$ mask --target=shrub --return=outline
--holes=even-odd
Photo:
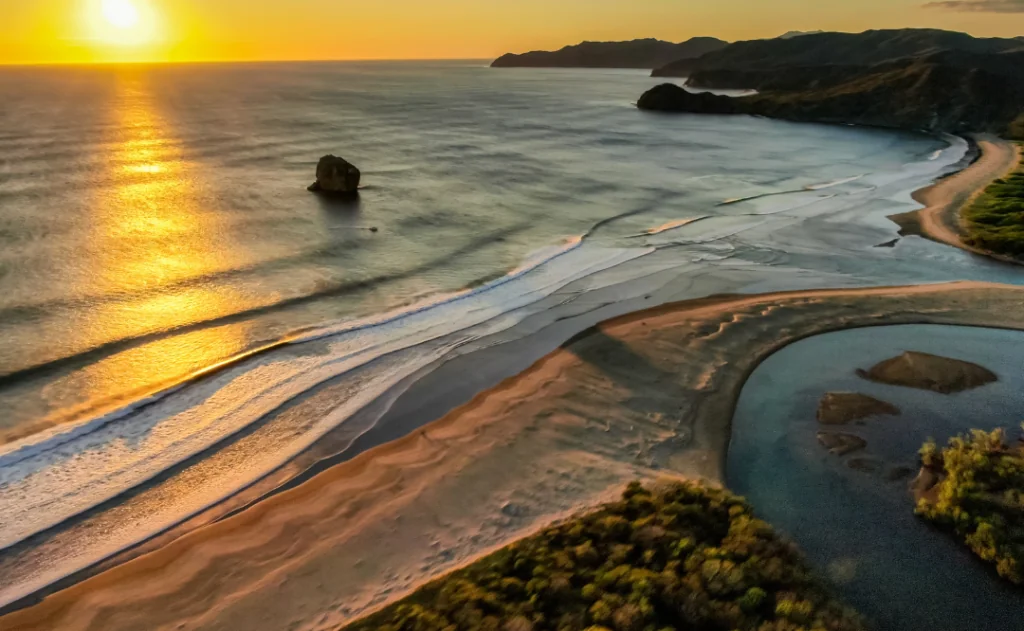
[[[840,605],[813,577],[794,547],[776,536],[766,523],[756,519],[745,502],[725,491],[691,484],[662,485],[655,491],[633,483],[620,500],[525,539],[419,589],[404,600],[348,627],[353,631],[612,631],[646,631],[699,628],[704,631],[757,631],[809,629],[860,631],[864,628],[856,614]]]
[[[970,245],[998,253],[1016,257],[1024,257],[1024,166],[1013,173],[992,183],[976,201],[964,211],[967,234],[964,241]],[[1024,126],[1024,114],[1019,123]]]
[[[921,450],[925,465],[940,473],[940,482],[918,500],[916,513],[941,528],[952,531],[981,559],[994,565],[1000,576],[1018,585],[1024,584],[1024,505],[1024,445],[1008,446],[1005,431],[999,430],[989,433],[975,430],[968,435],[955,437],[949,441],[948,446],[939,453],[933,443]]]

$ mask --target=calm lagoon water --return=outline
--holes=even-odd
[[[947,439],[970,429],[1016,428],[1024,417],[1024,332],[961,327],[911,325],[852,330],[816,336],[793,344],[770,357],[751,376],[737,405],[728,465],[728,486],[749,499],[759,514],[797,542],[818,569],[838,583],[842,596],[873,620],[875,628],[911,631],[952,631],[1020,628],[1024,593],[1004,582],[949,535],[933,530],[913,515],[914,501],[907,491],[908,480],[888,481],[885,474],[895,466],[917,467],[917,451],[929,437],[944,445]],[[975,362],[994,371],[1001,381],[976,390],[950,396],[869,382],[856,376],[856,368],[867,368],[910,349]],[[831,455],[817,443],[816,408],[823,394],[831,391],[864,393],[900,406],[902,416],[867,421],[866,426],[848,429],[868,440],[867,450],[842,458]],[[866,456],[888,464],[875,474],[850,469],[848,460]]]

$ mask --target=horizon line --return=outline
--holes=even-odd
[[[195,65],[240,64],[330,63],[387,62],[453,62],[464,61],[469,62],[494,61],[498,57],[442,57],[408,58],[368,57],[366,58],[325,58],[265,59],[218,59],[172,60],[114,61],[78,61],[4,62],[0,61],[0,68],[76,67],[119,66]]]

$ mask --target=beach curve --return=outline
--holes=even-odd
[[[891,216],[892,220],[901,226],[901,234],[920,236],[977,254],[994,258],[1006,262],[1020,264],[1015,260],[965,243],[962,211],[983,192],[994,181],[1006,176],[1017,168],[1022,158],[1020,147],[1014,143],[990,134],[978,134],[973,137],[980,152],[979,158],[966,168],[914,193],[914,199],[926,207],[920,210]]]
[[[721,481],[732,410],[746,377],[764,358],[797,339],[840,328],[902,323],[949,323],[1024,328],[1022,312],[1024,289],[981,283],[957,283],[948,285],[846,290],[799,291],[755,296],[721,296],[663,306],[614,319],[576,338],[525,372],[416,432],[375,449],[227,519],[194,532],[158,550],[105,572],[0,620],[5,629],[330,629],[395,599],[422,583],[559,517],[603,501],[630,479],[670,475]]]

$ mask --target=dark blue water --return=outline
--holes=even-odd
[[[886,476],[894,466],[917,467],[917,451],[929,437],[944,445],[948,438],[971,429],[1016,428],[1024,413],[1024,375],[1021,354],[1024,332],[941,326],[894,326],[831,333],[803,340],[773,355],[756,370],[743,390],[734,419],[727,478],[729,486],[752,502],[758,514],[795,540],[819,570],[837,584],[843,597],[872,619],[875,629],[914,631],[1014,630],[1024,628],[1020,615],[1024,608],[1024,592],[1004,582],[948,534],[932,529],[913,515],[914,502],[907,490],[909,480],[890,481]],[[867,382],[854,375],[857,368],[867,368],[909,349],[978,363],[998,373],[1000,382],[976,390],[951,396]],[[903,416],[869,420],[866,425],[843,429],[865,437],[868,449],[843,458],[828,454],[817,442],[816,408],[821,397],[828,391],[861,392],[900,406]],[[847,463],[853,458],[870,458],[882,464],[876,473],[852,470]]]

